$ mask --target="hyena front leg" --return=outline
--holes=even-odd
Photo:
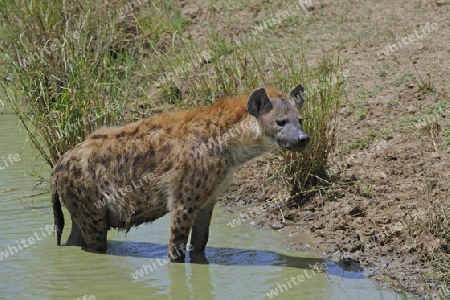
[[[179,206],[180,207],[173,208],[171,212],[171,229],[169,247],[169,254],[170,261],[175,262],[184,262],[189,233],[192,227],[195,218],[196,212],[193,207]]]
[[[194,222],[192,230],[191,239],[192,251],[197,252],[204,252],[209,236],[209,228],[213,210],[216,202],[214,199],[207,202],[200,210],[197,214]]]

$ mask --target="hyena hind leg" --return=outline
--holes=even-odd
[[[100,253],[106,253],[107,249],[107,234],[108,228],[106,218],[96,220],[94,215],[93,219],[83,220],[79,227],[86,245],[83,245],[82,249],[86,251]]]
[[[97,231],[90,233],[84,235],[86,243],[86,244],[82,249],[89,252],[102,253],[106,253],[107,249],[107,230],[97,230]]]
[[[72,226],[70,234],[65,244],[67,246],[82,246],[82,247],[86,246],[86,244],[82,234],[77,224],[72,220]]]

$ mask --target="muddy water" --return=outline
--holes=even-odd
[[[165,264],[169,231],[168,216],[130,231],[127,235],[113,231],[109,233],[109,250],[107,255],[88,253],[76,247],[57,247],[55,237],[49,234],[53,220],[50,198],[48,192],[31,197],[26,196],[40,192],[31,189],[38,178],[32,175],[33,170],[48,178],[49,170],[32,149],[31,144],[24,144],[27,135],[17,127],[17,118],[11,113],[2,113],[0,119],[0,189],[0,299],[237,299],[376,299],[402,299],[391,292],[378,290],[373,282],[367,279],[364,273],[346,272],[336,265],[313,257],[307,253],[298,253],[287,251],[279,232],[257,230],[247,226],[226,226],[236,216],[217,209],[213,218],[212,231],[205,258],[192,257],[189,264]],[[62,238],[67,239],[70,229],[69,216],[65,210],[67,224]],[[320,267],[326,266],[325,273],[316,272],[310,268],[315,264]],[[19,161],[14,161],[14,154],[21,154]],[[9,153],[11,158],[14,163],[8,161]]]

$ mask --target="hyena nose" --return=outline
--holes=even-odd
[[[305,134],[306,135],[301,135],[298,139],[298,140],[301,145],[305,145],[309,143],[310,139],[310,137],[309,136]]]

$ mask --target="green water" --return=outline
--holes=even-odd
[[[276,299],[402,299],[391,292],[378,290],[374,283],[366,278],[363,273],[346,272],[333,263],[328,262],[326,273],[313,273],[309,265],[325,262],[309,254],[288,251],[282,241],[285,233],[274,231],[265,231],[242,225],[233,228],[226,223],[239,216],[223,212],[219,207],[215,211],[211,227],[210,241],[206,250],[206,260],[192,260],[185,264],[165,263],[161,260],[166,257],[169,232],[169,216],[165,217],[154,222],[131,230],[127,235],[113,231],[108,232],[109,248],[107,255],[88,253],[77,247],[56,247],[56,238],[45,230],[46,226],[54,223],[48,188],[43,190],[31,190],[39,177],[31,176],[34,171],[41,174],[47,179],[50,174],[49,168],[37,157],[37,153],[26,140],[26,134],[18,126],[17,118],[11,113],[3,112],[0,116],[0,167],[4,167],[0,172],[0,256],[0,291],[0,299],[161,299],[269,299],[270,290],[277,288],[278,296],[272,295]],[[21,159],[13,164],[8,162],[8,155],[21,154]],[[143,276],[137,279],[132,276],[147,264],[154,269],[141,270]],[[63,240],[67,239],[70,229],[70,224],[64,229]],[[68,213],[64,208],[66,220],[70,220]],[[25,196],[42,192],[46,192],[32,197]],[[303,282],[299,282],[299,275],[303,276]],[[26,242],[26,247],[21,242],[23,238]]]

